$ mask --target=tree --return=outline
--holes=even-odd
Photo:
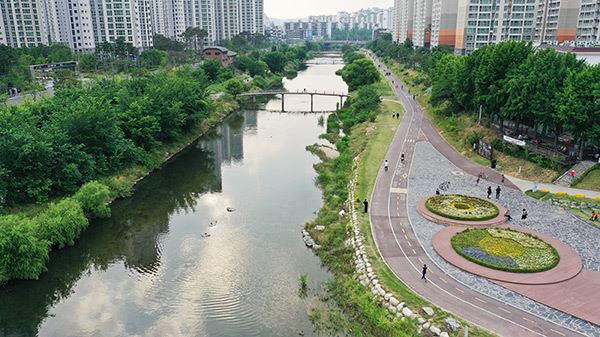
[[[185,49],[185,45],[182,43],[178,41],[171,39],[159,34],[153,36],[153,45],[155,49],[157,49],[167,51],[182,51]]]
[[[167,53],[163,51],[155,49],[151,49],[143,52],[140,56],[140,61],[142,66],[148,69],[154,69],[160,66],[164,66],[168,60]]]
[[[79,56],[79,68],[83,71],[93,71],[97,70],[98,63],[98,59],[96,55],[94,54],[83,54]]]
[[[204,40],[209,34],[203,29],[199,27],[188,27],[180,36],[185,40],[188,47],[194,51],[198,52],[203,50],[204,46]]]
[[[551,127],[555,130],[555,144],[557,141],[561,126],[558,122],[558,101],[559,93],[563,91],[563,84],[569,72],[573,70],[578,70],[582,67],[583,63],[575,58],[575,55],[559,53],[548,47],[529,54],[525,62],[509,75],[504,89],[508,92],[509,97],[501,111],[504,116],[520,120],[524,114],[533,121],[537,137],[539,123]]]
[[[586,140],[598,145],[600,142],[600,109],[600,68],[597,64],[596,66],[586,66],[580,71],[571,70],[567,76],[564,86],[564,90],[559,97],[559,111],[558,116],[565,129],[573,135],[580,145],[578,157],[581,158],[583,153],[583,144]]]
[[[215,82],[218,78],[220,74],[223,70],[223,66],[219,60],[205,60],[202,64],[201,68],[203,69],[206,76],[211,82]]]
[[[280,51],[273,51],[265,54],[262,59],[267,65],[272,73],[279,73],[283,72],[287,60],[285,54]]]
[[[243,93],[245,89],[244,83],[239,79],[235,78],[226,82],[225,86],[228,93],[232,95],[237,95]]]
[[[349,90],[353,91],[358,89],[363,86],[378,82],[380,79],[379,72],[371,61],[365,58],[360,58],[351,63],[346,65],[341,71],[341,75],[344,80],[349,86]]]

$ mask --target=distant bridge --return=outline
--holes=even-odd
[[[317,41],[326,45],[331,44],[348,44],[361,45],[365,45],[370,41],[362,40],[320,40],[322,41]]]
[[[282,104],[281,107],[281,111],[285,113],[285,95],[309,95],[311,99],[311,107],[310,111],[314,113],[314,96],[318,96],[339,97],[340,101],[338,107],[339,110],[343,105],[343,99],[351,96],[347,93],[338,93],[334,92],[318,91],[305,91],[307,90],[299,91],[272,90],[272,91],[249,92],[240,94],[239,93],[238,97],[253,97],[254,100],[258,96],[262,96],[281,95]]]

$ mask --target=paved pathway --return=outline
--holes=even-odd
[[[422,126],[427,127],[427,122],[422,112],[410,95],[404,91],[396,89],[405,109],[405,114],[389,149],[387,158],[393,171],[379,173],[371,199],[371,209],[370,216],[372,231],[380,253],[393,272],[412,290],[440,307],[476,324],[503,336],[578,336],[578,333],[537,317],[507,304],[476,292],[444,274],[429,258],[416,237],[409,219],[406,204],[409,171],[415,144],[422,136],[420,131]],[[421,266],[428,263],[428,281],[421,280],[420,274]],[[501,178],[497,173],[489,172],[491,179],[499,182]],[[401,82],[392,75],[387,78],[396,84]],[[405,153],[406,158],[404,162],[400,162],[400,153]],[[375,60],[376,65],[385,68],[383,64]]]

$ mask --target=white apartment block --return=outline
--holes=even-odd
[[[41,45],[47,45],[49,42],[49,36],[48,27],[45,14],[46,10],[46,3],[42,0],[0,0],[0,11],[2,14],[2,29],[5,42],[4,43],[15,48],[30,47]]]
[[[600,0],[581,0],[581,6],[577,24],[576,39],[580,45],[600,44]]]
[[[242,32],[259,33],[264,34],[264,0],[0,0],[0,12],[2,19],[0,23],[0,43],[16,47],[29,47],[61,42],[77,52],[93,51],[100,43],[115,41],[120,38],[140,49],[152,48],[154,34],[161,34],[171,38],[180,38],[188,27],[200,27],[208,33],[207,42],[212,43],[218,40],[229,39]]]
[[[137,48],[144,49],[152,47],[153,30],[152,29],[152,5],[149,0],[90,0],[92,11],[92,17],[94,37],[96,45],[106,42],[113,42],[120,38]]]
[[[4,20],[0,20],[0,45],[8,45],[6,37],[5,29],[4,24]],[[0,14],[3,17],[1,9],[0,10]]]
[[[95,50],[95,41],[93,31],[92,11],[89,0],[55,0],[54,2],[50,1],[53,10],[47,12],[54,14],[55,18],[49,15],[50,36],[55,36],[54,41],[58,41],[69,46],[73,51],[80,52],[87,52]]]
[[[431,42],[432,9],[432,0],[415,0],[414,3],[413,40],[413,44],[418,47],[429,47]]]
[[[401,43],[408,39],[412,40],[413,36],[413,28],[415,0],[395,0],[396,18],[396,32],[394,37],[397,42]]]

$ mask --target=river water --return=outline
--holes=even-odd
[[[51,254],[49,269],[39,280],[12,282],[0,289],[0,336],[274,336],[315,335],[308,316],[312,300],[298,297],[298,275],[308,273],[312,288],[330,277],[315,255],[303,245],[300,232],[304,223],[312,219],[322,203],[320,190],[313,184],[316,176],[312,166],[319,160],[305,150],[305,146],[315,143],[324,129],[317,121],[324,113],[307,114],[268,112],[281,108],[281,101],[273,98],[263,111],[245,111],[233,115],[215,129],[212,135],[204,137],[140,184],[132,197],[114,202],[111,219],[93,222],[75,246]],[[334,74],[340,64],[319,64],[310,66],[295,79],[285,81],[285,88],[292,90],[348,91],[344,82]],[[310,98],[301,96],[286,97],[286,110],[310,111]],[[334,110],[339,98],[315,97],[315,110]],[[325,57],[315,60],[327,63],[333,59]]]

